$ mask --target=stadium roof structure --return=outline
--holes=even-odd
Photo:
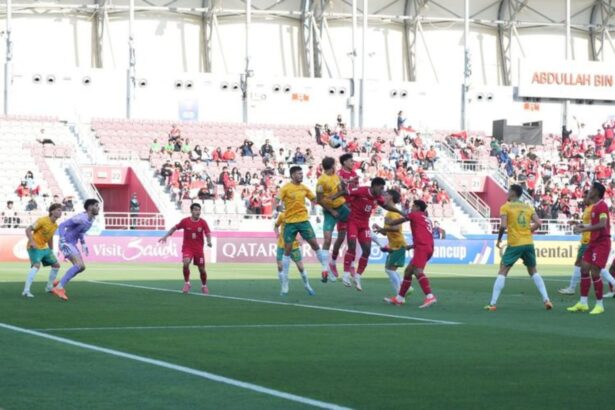
[[[465,24],[497,31],[501,77],[504,85],[511,85],[511,49],[513,43],[520,44],[519,35],[521,31],[538,29],[557,30],[569,39],[571,31],[588,35],[590,47],[590,60],[603,60],[603,51],[607,47],[615,50],[611,32],[615,32],[615,0],[368,0],[118,0],[6,0],[0,7],[0,15],[6,17],[9,6],[14,17],[29,15],[77,14],[89,16],[97,23],[97,32],[101,37],[109,18],[148,15],[178,14],[201,19],[204,28],[203,41],[205,50],[211,50],[212,32],[214,26],[225,19],[245,18],[248,25],[254,19],[278,19],[293,20],[301,25],[305,70],[311,76],[320,77],[324,66],[323,43],[331,40],[326,38],[329,23],[349,21],[354,32],[358,30],[357,21],[365,26],[373,24],[403,25],[406,77],[410,82],[416,80],[416,44],[422,36],[423,26],[428,25],[432,28],[445,27],[452,24]],[[208,71],[206,57],[204,71]]]

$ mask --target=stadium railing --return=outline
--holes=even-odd
[[[137,216],[133,216],[128,212],[106,212],[104,216],[106,229],[123,230],[133,229],[142,230],[166,230],[164,214],[156,213],[138,213]]]

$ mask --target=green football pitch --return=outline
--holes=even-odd
[[[68,303],[43,292],[48,269],[40,272],[33,286],[34,300],[21,297],[26,264],[2,263],[0,269],[0,409],[105,408],[157,408],[292,409],[296,408],[523,409],[611,408],[613,401],[613,349],[615,345],[615,300],[605,300],[606,314],[595,317],[565,311],[578,298],[559,296],[555,291],[566,284],[571,267],[544,267],[540,269],[556,309],[546,312],[534,285],[520,267],[513,270],[495,313],[481,309],[489,300],[496,267],[490,266],[430,265],[428,272],[438,303],[428,309],[418,309],[423,296],[418,285],[403,307],[384,305],[382,297],[391,295],[390,285],[379,265],[367,268],[361,293],[337,283],[320,284],[317,266],[308,266],[317,295],[310,298],[304,291],[293,266],[290,294],[281,298],[273,265],[208,265],[210,296],[203,296],[193,267],[193,293],[181,295],[182,278],[178,265],[128,264],[90,264],[85,272],[67,287]]]

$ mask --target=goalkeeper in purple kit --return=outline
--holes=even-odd
[[[66,259],[70,260],[73,266],[66,272],[57,286],[52,289],[52,292],[61,299],[67,301],[68,298],[64,289],[68,282],[78,274],[85,270],[85,265],[81,253],[82,250],[86,257],[89,252],[84,237],[85,233],[92,227],[93,222],[99,211],[99,202],[95,199],[87,199],[84,204],[85,212],[74,216],[61,224],[58,229],[60,250]],[[79,241],[81,251],[76,246]]]

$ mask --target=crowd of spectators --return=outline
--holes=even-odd
[[[615,217],[615,183],[612,178],[615,167],[615,147],[614,138],[615,122],[611,121],[603,124],[595,133],[587,133],[583,124],[579,125],[577,134],[563,126],[561,135],[550,135],[548,144],[538,151],[536,147],[522,144],[501,144],[494,138],[490,145],[490,154],[497,158],[499,165],[512,180],[522,185],[534,202],[538,216],[544,219],[579,220],[582,213],[584,192],[590,188],[592,181],[596,180],[604,184],[607,189],[605,199]]]
[[[323,155],[315,155],[311,149],[298,146],[293,149],[274,148],[269,139],[265,140],[258,151],[254,148],[254,143],[246,139],[234,151],[230,145],[224,153],[218,146],[211,156],[207,147],[185,147],[188,142],[181,139],[181,131],[174,126],[169,134],[168,147],[175,146],[172,151],[153,144],[151,152],[182,152],[190,156],[182,161],[168,158],[159,170],[161,183],[167,186],[172,198],[180,206],[183,201],[190,200],[202,201],[219,199],[225,201],[241,200],[250,213],[267,216],[272,215],[274,199],[279,189],[286,180],[291,165],[305,165],[304,182],[309,186],[314,186],[322,171],[320,164]],[[355,154],[356,166],[362,184],[368,184],[371,179],[377,176],[385,178],[401,193],[404,207],[407,211],[414,199],[421,199],[430,204],[449,204],[450,198],[426,172],[429,168],[433,168],[439,156],[433,146],[425,146],[420,134],[408,127],[396,130],[397,137],[369,136],[364,138],[353,137],[338,150],[339,155],[348,152]],[[322,127],[316,124],[314,137],[320,145],[326,144],[331,135],[338,134],[347,142],[348,133],[340,115],[333,130],[326,125]],[[252,159],[261,158],[247,170],[239,167],[235,159],[235,152]]]

